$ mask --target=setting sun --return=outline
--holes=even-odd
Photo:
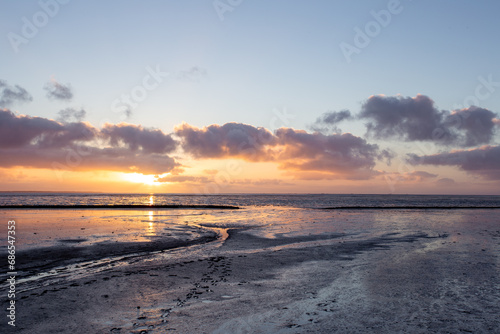
[[[145,175],[138,173],[123,173],[122,176],[123,179],[129,182],[146,184],[147,185],[156,186],[161,184],[160,182],[156,182],[156,178],[158,178],[154,175]]]

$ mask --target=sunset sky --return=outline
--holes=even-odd
[[[500,194],[500,42],[500,2],[451,0],[319,1],[210,0],[174,1],[12,1],[0,0],[0,191],[46,191],[188,193],[385,193],[442,194]]]

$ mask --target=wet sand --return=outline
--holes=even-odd
[[[17,299],[18,314],[16,330],[1,324],[1,332],[38,333],[380,333],[398,332],[419,333],[495,333],[500,326],[500,271],[498,259],[500,244],[499,210],[456,210],[452,212],[411,210],[400,212],[385,211],[341,212],[264,208],[235,212],[154,212],[151,222],[166,229],[157,228],[155,234],[167,243],[177,239],[178,244],[152,244],[138,237],[148,234],[149,221],[141,233],[130,230],[119,239],[106,239],[99,247],[112,244],[127,252],[96,258],[72,258],[66,249],[47,244],[55,257],[65,254],[67,262],[38,270],[53,273],[20,283]],[[133,224],[150,218],[147,212],[130,214]],[[78,245],[83,253],[97,245],[95,240]],[[184,234],[184,238],[163,234],[175,227]],[[129,235],[139,239],[136,244],[123,247]],[[109,217],[108,213],[96,212],[92,221]],[[135,247],[140,244],[151,249],[139,253]],[[111,234],[106,227],[101,227],[101,235]],[[39,248],[32,246],[25,251],[33,253]]]

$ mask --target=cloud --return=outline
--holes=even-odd
[[[86,111],[82,109],[81,110],[77,110],[73,108],[65,108],[67,109],[59,110],[57,120],[61,122],[67,123],[72,122],[78,122],[82,121],[85,117],[86,115]]]
[[[68,140],[70,136],[74,136],[78,134],[71,133],[74,129],[64,126],[57,122],[43,118],[38,117],[18,116],[8,110],[0,110],[0,148],[16,148],[28,145],[45,146],[56,138],[60,140]],[[68,142],[60,142],[61,145],[66,145]]]
[[[223,125],[212,125],[202,128],[197,128],[184,123],[175,129],[175,134],[180,138],[183,149],[198,159],[206,159],[237,158],[252,162],[263,161],[278,163],[280,169],[294,171],[298,178],[300,171],[318,171],[330,174],[340,174],[354,178],[369,178],[376,159],[387,157],[387,154],[379,152],[378,146],[369,144],[363,139],[350,134],[338,134],[326,135],[319,133],[309,133],[305,131],[288,128],[280,128],[273,134],[267,129],[239,123],[227,123]]]
[[[362,107],[361,113],[358,116],[359,119],[365,119],[370,122],[366,124],[367,130],[367,135],[379,139],[387,139],[392,138],[401,139],[407,141],[425,141],[448,142],[454,139],[454,135],[443,126],[443,120],[447,116],[447,112],[437,110],[434,106],[434,102],[426,96],[422,95],[418,95],[415,97],[409,97],[395,96],[391,97],[381,96],[371,96]],[[437,129],[443,129],[444,133],[438,132]]]
[[[447,117],[446,122],[447,125],[452,126],[463,131],[463,139],[459,146],[468,147],[477,146],[483,144],[487,144],[491,142],[493,138],[495,129],[495,118],[496,114],[489,110],[473,106],[460,110],[454,111]]]
[[[14,87],[8,85],[6,81],[0,80],[0,107],[8,107],[17,102],[29,102],[33,100],[32,96],[23,88],[16,84]]]
[[[68,84],[65,85],[58,82],[54,79],[51,79],[51,81],[47,82],[44,88],[47,92],[46,94],[47,98],[54,100],[66,101],[70,101],[73,97],[73,93],[70,85]]]
[[[321,120],[322,123],[329,124],[336,124],[345,120],[353,119],[352,118],[352,116],[349,110],[343,110],[338,112],[334,111],[328,112],[323,114],[318,120]]]
[[[169,135],[164,133],[158,129],[146,129],[141,126],[123,123],[116,125],[106,123],[100,133],[107,138],[113,147],[124,145],[130,150],[133,151],[141,150],[147,153],[169,153],[175,150],[177,145],[176,141]]]
[[[318,133],[311,134],[301,130],[296,130],[288,128],[279,128],[276,133],[279,143],[283,148],[279,155],[280,167],[281,169],[301,171],[319,171],[344,174],[346,175],[369,171],[374,167],[375,161],[378,157],[379,151],[377,145],[368,144],[365,140],[348,133],[340,134],[325,135]]]
[[[174,159],[166,154],[176,149],[177,144],[170,136],[154,129],[147,129],[137,126],[120,124],[116,125],[106,124],[104,128],[100,130],[85,122],[67,123],[61,123],[40,117],[18,116],[7,110],[2,110],[0,114],[0,167],[11,167],[20,166],[36,168],[46,168],[62,170],[93,170],[97,169],[148,174],[161,174],[173,171],[180,166]]]
[[[363,106],[358,118],[368,120],[367,127],[367,135],[379,139],[395,139],[407,141],[430,141],[442,145],[453,145],[461,147],[471,147],[491,143],[494,138],[496,119],[496,114],[489,110],[473,106],[461,110],[451,111],[435,109],[433,100],[423,95],[418,95],[414,97],[406,97],[396,96],[392,97],[380,96],[371,96]]]
[[[392,163],[392,159],[396,157],[396,153],[390,149],[383,149],[385,150],[381,150],[378,156],[378,159],[385,162],[389,167]]]
[[[486,109],[473,106],[461,110],[449,111],[436,109],[433,100],[426,96],[420,94],[414,97],[388,96],[378,95],[372,96],[364,103],[359,114],[353,116],[349,110],[325,112],[309,128],[314,131],[325,134],[343,132],[336,126],[342,121],[354,119],[364,121],[367,129],[366,136],[370,138],[389,140],[414,141],[428,141],[440,145],[463,147],[471,147],[493,143],[497,127],[500,123],[496,113]],[[384,154],[389,166],[395,153],[386,150]]]
[[[325,133],[329,132],[332,133],[342,133],[341,129],[337,127],[337,124],[345,120],[349,120],[354,119],[349,110],[342,110],[340,111],[333,111],[327,112],[318,117],[314,123],[310,128],[314,131]]]
[[[480,176],[486,179],[496,180],[500,180],[500,146],[481,146],[483,147],[466,150],[459,150],[431,155],[420,156],[413,154],[409,154],[409,162],[413,164],[448,166],[457,166],[462,170],[472,174]]]
[[[276,139],[270,131],[261,127],[255,127],[240,123],[227,123],[221,126],[216,124],[201,128],[197,128],[185,123],[175,128],[175,134],[182,139],[182,146],[185,152],[192,154],[196,158],[240,158],[250,161],[270,160],[272,156],[267,148],[275,144]]]

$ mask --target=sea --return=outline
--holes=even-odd
[[[500,207],[500,196],[484,195],[405,195],[383,194],[379,195],[351,194],[231,194],[209,195],[171,194],[111,194],[89,193],[22,193],[11,192],[7,193],[0,193],[0,207],[5,206],[46,206],[50,205],[65,206],[81,206],[120,205],[124,206],[149,205],[153,206],[160,205],[221,205],[244,207],[255,206],[267,206],[306,208],[402,208],[411,207],[451,209],[456,208],[491,207]]]

